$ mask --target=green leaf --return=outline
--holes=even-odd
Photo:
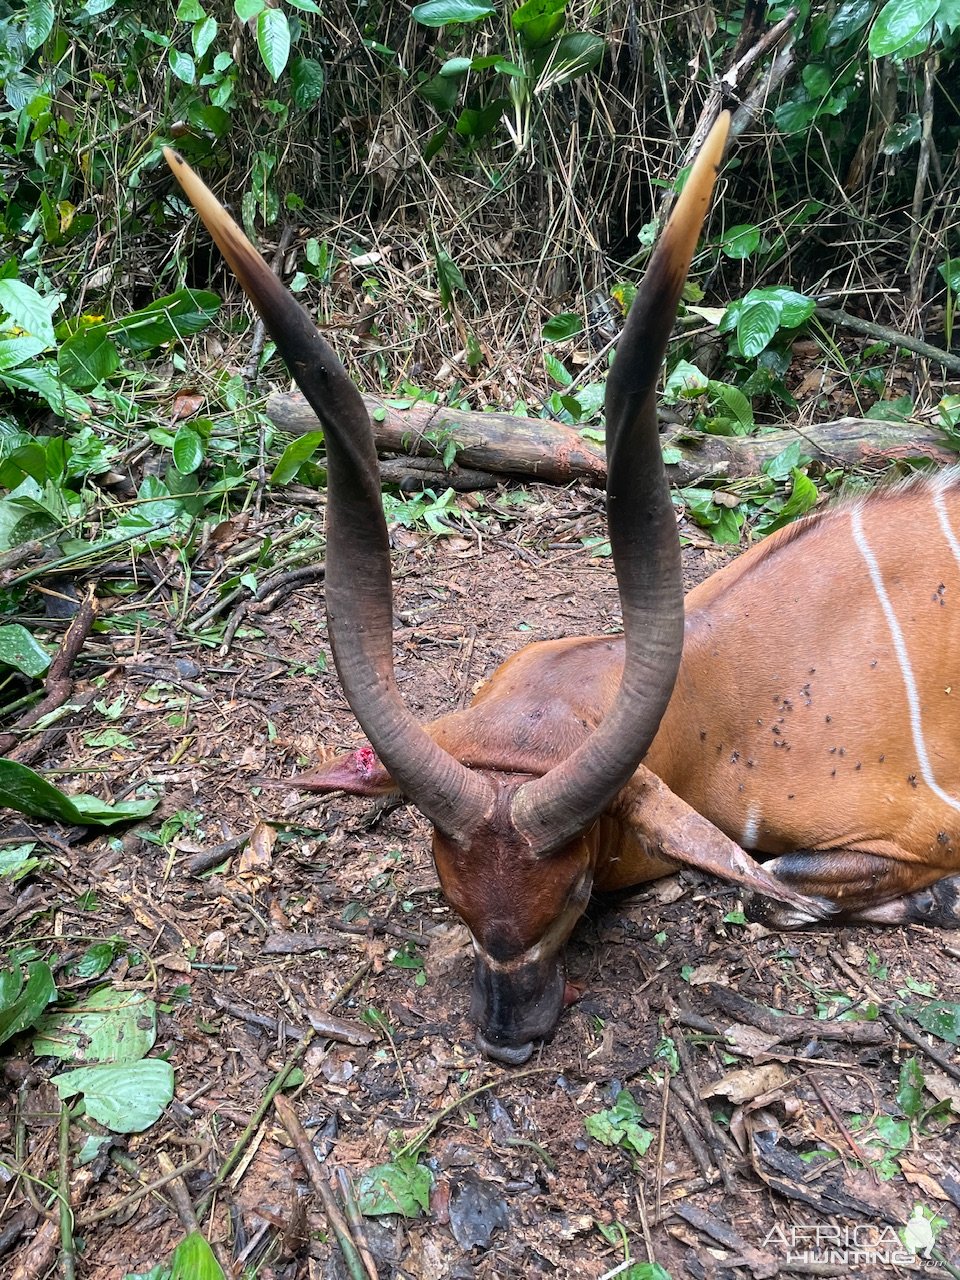
[[[218,30],[218,24],[215,18],[207,16],[196,22],[192,30],[191,39],[195,55],[198,60],[202,60],[204,56],[215,40]]]
[[[205,452],[205,446],[203,440],[193,427],[184,424],[179,427],[173,443],[172,451],[175,468],[182,475],[188,475],[196,472],[204,460]]]
[[[924,1076],[918,1060],[912,1057],[904,1060],[900,1068],[897,1101],[903,1114],[909,1119],[915,1118],[923,1109]]]
[[[804,452],[803,443],[799,440],[795,440],[778,454],[762,464],[761,471],[775,481],[785,481],[795,469],[800,469],[809,464],[812,459],[810,455]]]
[[[172,1257],[169,1280],[227,1280],[209,1244],[199,1232],[193,1232],[178,1245]]]
[[[55,17],[55,7],[51,0],[27,0],[26,13],[26,19],[24,25],[24,35],[28,48],[32,51],[37,50],[46,40],[53,28]]]
[[[0,625],[0,665],[13,668],[35,679],[45,673],[52,660],[46,651],[26,628],[19,624]]]
[[[35,843],[27,843],[16,846],[0,846],[0,877],[5,877],[14,882],[24,878],[34,869],[41,864],[41,859],[32,855],[36,847]]]
[[[35,1053],[91,1063],[130,1063],[142,1060],[154,1045],[156,1038],[156,1005],[143,992],[118,990],[111,987],[100,987],[68,1008],[51,1013],[41,1020],[33,1044]],[[106,964],[111,963],[115,953],[110,944],[104,944]]]
[[[949,258],[938,266],[937,271],[952,292],[960,294],[960,257]]]
[[[831,21],[827,32],[825,44],[828,49],[838,46],[857,33],[866,25],[874,11],[874,0],[847,0],[837,10]]]
[[[111,322],[109,331],[120,344],[134,351],[145,351],[170,341],[197,333],[208,325],[219,310],[220,300],[217,295],[206,291],[185,289],[159,299],[122,319]]]
[[[563,27],[565,14],[566,0],[527,0],[512,13],[511,24],[515,30],[531,48],[537,48],[555,37]]]
[[[78,331],[61,344],[57,354],[58,365],[61,376],[68,385],[79,390],[90,389],[102,383],[120,367],[120,355],[104,325],[95,325]]]
[[[71,977],[89,979],[100,977],[110,966],[124,948],[124,944],[117,939],[91,944],[79,960],[68,965],[67,970]]]
[[[295,478],[301,468],[316,452],[323,440],[323,431],[312,431],[297,438],[285,449],[270,478],[271,484],[279,486],[286,485]]]
[[[448,253],[439,249],[436,253],[436,266],[441,302],[445,310],[449,312],[455,291],[465,292],[468,287],[456,263]]]
[[[473,60],[468,57],[454,57],[446,60],[441,67],[438,74],[443,77],[460,77],[467,73],[473,66]]]
[[[642,1113],[629,1091],[621,1089],[612,1108],[585,1117],[584,1122],[588,1135],[607,1146],[620,1146],[638,1156],[644,1156],[654,1137],[652,1132],[642,1127]]]
[[[562,387],[567,387],[572,383],[573,378],[562,362],[549,352],[544,352],[544,361],[546,369],[549,375],[556,383]]]
[[[197,79],[195,62],[192,56],[188,53],[171,48],[168,52],[168,61],[172,74],[187,85],[194,85]]]
[[[719,400],[729,417],[734,434],[745,435],[754,429],[756,425],[750,400],[740,389],[732,385],[712,380],[709,383],[709,391]]]
[[[920,141],[922,132],[920,116],[916,113],[911,112],[903,119],[895,122],[887,129],[881,148],[882,153],[888,155],[900,154]]]
[[[372,1216],[399,1213],[406,1217],[417,1217],[428,1209],[432,1178],[430,1170],[410,1157],[371,1168],[361,1176],[357,1184],[357,1200],[361,1215]]]
[[[176,11],[176,17],[178,21],[193,23],[201,21],[205,18],[205,11],[199,0],[179,0]]]
[[[27,977],[25,983],[19,966],[8,969],[0,969],[0,1045],[35,1024],[47,1005],[58,997],[50,966],[40,960],[26,965]]]
[[[759,247],[761,239],[760,229],[753,224],[739,224],[728,229],[720,243],[721,250],[727,257],[737,260],[748,259]]]
[[[43,340],[33,336],[22,334],[21,335],[0,337],[0,372],[18,367],[43,352],[50,345]]]
[[[540,77],[537,88],[540,92],[569,82],[593,69],[599,64],[605,49],[605,42],[601,37],[592,33],[573,33],[563,36],[552,51],[541,50],[537,60]],[[543,68],[539,66],[540,61],[544,63]]]
[[[878,14],[871,28],[868,41],[868,50],[872,57],[877,58],[891,55],[910,43],[931,23],[939,8],[941,0],[888,0]]]
[[[321,63],[311,58],[297,56],[291,64],[291,78],[292,96],[295,106],[301,110],[307,110],[314,106],[322,96],[325,85],[325,72]]]
[[[552,317],[543,325],[542,336],[545,341],[558,341],[567,339],[582,332],[583,325],[581,317],[575,313],[561,313]]]
[[[174,1096],[174,1074],[172,1066],[166,1061],[154,1058],[127,1063],[83,1067],[51,1077],[62,1100],[82,1093],[87,1114],[113,1131],[124,1133],[142,1132],[158,1120]]]
[[[266,0],[235,0],[234,6],[235,12],[238,18],[245,23],[257,17],[266,7]]]
[[[902,1006],[900,1012],[904,1015],[913,1019],[928,1033],[954,1045],[960,1044],[960,1004],[937,1001],[931,1001],[921,1006]]]
[[[264,65],[274,81],[278,80],[288,60],[291,42],[289,21],[283,10],[267,8],[257,16],[256,27],[257,43]]]
[[[117,802],[113,807],[90,795],[68,796],[43,777],[18,762],[0,758],[0,804],[33,817],[50,818],[71,824],[109,826],[146,817],[157,807],[158,799]]]
[[[45,345],[49,347],[55,345],[56,339],[50,312],[50,304],[33,288],[20,280],[12,279],[0,279],[0,310],[8,313],[16,326],[44,341]]]
[[[755,357],[766,348],[777,332],[780,326],[780,310],[770,302],[755,301],[751,303],[745,303],[741,310],[737,324],[737,344],[740,354],[748,358]]]
[[[483,0],[426,0],[426,2],[414,6],[411,13],[412,18],[420,24],[429,27],[440,27],[449,23],[472,23],[493,15],[496,11],[494,5]]]

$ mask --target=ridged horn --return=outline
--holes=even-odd
[[[604,810],[629,779],[651,744],[672,691],[681,656],[684,620],[680,555],[675,518],[663,465],[655,406],[656,383],[681,293],[709,203],[728,132],[729,113],[720,116],[699,153],[634,299],[606,387],[607,508],[611,546],[621,601],[626,645],[625,665],[616,700],[597,729],[578,750],[542,777],[524,784],[514,796],[512,815],[515,824],[537,854],[547,855],[584,830]]]
[[[492,804],[492,790],[480,775],[474,774],[433,742],[406,708],[396,687],[392,654],[392,587],[388,535],[381,502],[380,481],[372,428],[361,395],[301,305],[285,289],[217,199],[177,153],[168,147],[163,151],[170,168],[270,332],[290,372],[322,424],[326,442],[328,476],[325,593],[329,634],[337,670],[348,702],[385,766],[401,789],[441,831],[465,844]]]

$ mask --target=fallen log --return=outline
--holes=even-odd
[[[599,488],[605,487],[606,467],[602,446],[582,437],[576,428],[544,419],[532,419],[501,413],[454,410],[432,404],[400,410],[371,397],[364,397],[372,419],[378,452],[439,459],[451,440],[456,446],[456,465],[449,474],[457,475],[457,468],[509,478],[564,484],[580,479]],[[676,428],[663,433],[664,448],[674,451],[666,470],[672,483],[681,487],[702,479],[739,479],[760,474],[762,466],[798,440],[805,454],[827,466],[876,469],[892,463],[925,456],[945,466],[958,460],[940,432],[928,426],[847,417],[817,425],[773,429],[761,435],[746,437],[713,436]],[[272,394],[266,405],[267,415],[279,429],[297,436],[320,429],[316,418],[300,393]],[[449,484],[442,464],[424,476],[435,484]]]

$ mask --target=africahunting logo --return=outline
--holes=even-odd
[[[841,1226],[820,1223],[779,1225],[771,1230],[762,1241],[762,1247],[783,1257],[787,1264],[830,1264],[862,1269],[869,1266],[916,1267],[917,1263],[931,1260],[937,1236],[946,1223],[917,1204],[908,1222],[900,1229],[887,1225],[864,1224]]]

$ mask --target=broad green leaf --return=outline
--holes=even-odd
[[[681,358],[676,364],[666,379],[664,390],[664,398],[669,402],[674,402],[678,399],[695,399],[704,393],[710,385],[710,379],[695,365]]]
[[[55,346],[56,338],[50,312],[50,305],[34,288],[17,279],[0,279],[0,310],[8,313],[16,326],[44,341],[46,346]]]
[[[955,1045],[960,1044],[960,1004],[941,1001],[931,1001],[921,1006],[901,1006],[900,1013],[914,1020],[931,1035]]]
[[[89,416],[90,407],[87,402],[64,383],[54,371],[55,366],[48,361],[3,372],[3,381],[9,388],[20,388],[34,393],[43,399],[56,414],[65,418],[71,414],[83,417]]]
[[[836,47],[861,30],[868,22],[874,11],[874,0],[846,0],[837,10],[831,21],[827,32],[825,44],[827,48]]]
[[[357,1184],[357,1200],[360,1211],[365,1217],[399,1213],[406,1217],[416,1217],[428,1210],[432,1177],[429,1169],[409,1157],[396,1162],[390,1162],[370,1169],[361,1176]]]
[[[33,1044],[35,1053],[91,1063],[127,1063],[140,1061],[153,1048],[156,1038],[156,1005],[143,992],[118,990],[102,986],[66,1009],[56,1011],[41,1019]],[[115,951],[106,943],[107,965],[112,961]]]
[[[644,1156],[653,1139],[653,1133],[641,1125],[642,1113],[628,1090],[621,1090],[612,1108],[585,1117],[584,1122],[588,1135],[607,1146],[620,1146],[638,1156]]]
[[[454,292],[458,291],[465,292],[468,288],[456,263],[449,254],[440,249],[436,253],[436,266],[438,283],[442,304],[445,310],[449,311],[452,304]]]
[[[544,363],[549,376],[561,387],[567,387],[572,383],[573,378],[562,362],[549,352],[544,352]]]
[[[884,137],[881,149],[883,154],[892,155],[900,154],[920,141],[922,132],[920,116],[912,111],[903,119],[895,122],[888,129]]]
[[[541,50],[537,60],[540,77],[537,87],[538,92],[567,83],[593,69],[599,64],[605,49],[605,42],[601,37],[592,33],[572,33],[562,37],[549,55],[544,66],[539,66],[545,51]]]
[[[45,42],[53,27],[55,19],[55,7],[51,0],[27,0],[24,34],[28,46],[31,51],[38,49]]]
[[[171,48],[168,52],[168,63],[173,74],[186,85],[193,85],[196,81],[196,67],[193,57],[188,53]]]
[[[225,1280],[224,1274],[209,1244],[199,1232],[193,1232],[178,1245],[172,1257],[169,1280]]]
[[[41,864],[41,858],[33,856],[36,845],[32,843],[27,843],[22,845],[12,846],[6,846],[0,845],[0,877],[5,877],[15,882],[25,877],[34,869]]]
[[[81,1093],[88,1115],[116,1133],[142,1132],[158,1120],[174,1096],[174,1075],[172,1066],[168,1062],[154,1058],[128,1063],[83,1067],[51,1077],[62,1100]]]
[[[157,807],[158,799],[118,802],[111,806],[91,795],[68,796],[39,774],[18,762],[0,758],[0,804],[33,817],[50,818],[77,825],[109,826],[146,817]]]
[[[24,364],[46,350],[49,344],[42,339],[26,334],[0,337],[0,375],[4,370],[13,369]]]
[[[438,74],[443,77],[458,77],[467,73],[473,67],[473,60],[467,57],[453,57],[445,61],[441,67]]]
[[[20,624],[7,624],[0,627],[0,665],[13,668],[29,676],[36,678],[44,674],[51,662],[50,656],[28,630]]]
[[[289,21],[285,13],[279,9],[268,8],[258,15],[256,25],[256,37],[258,46],[264,65],[274,81],[278,80],[288,61],[291,42]]]
[[[709,384],[709,390],[720,402],[732,422],[735,434],[744,435],[753,430],[756,425],[750,400],[740,389],[732,385],[711,380]]]
[[[878,14],[871,28],[868,41],[869,52],[875,58],[892,55],[910,43],[931,23],[939,8],[941,0],[888,0]]]
[[[190,475],[197,471],[204,459],[205,453],[204,441],[198,433],[190,426],[183,424],[179,428],[174,439],[172,450],[174,464],[178,472],[183,475]]]
[[[900,1067],[897,1101],[903,1114],[909,1119],[915,1118],[923,1108],[924,1076],[920,1064],[916,1058],[911,1057],[904,1060]]]
[[[91,979],[99,977],[109,968],[119,953],[125,949],[125,944],[116,938],[110,941],[90,944],[80,959],[69,964],[66,969],[70,976],[76,978]]]
[[[291,65],[291,83],[293,100],[298,109],[307,110],[314,106],[322,96],[325,85],[325,72],[322,64],[311,58],[299,57],[294,59]]]
[[[793,135],[806,132],[812,122],[818,116],[818,106],[804,95],[802,98],[789,100],[778,105],[774,112],[774,121],[778,129],[784,134]]]
[[[542,336],[545,341],[558,341],[570,338],[582,332],[583,326],[581,317],[574,313],[561,313],[552,317],[543,325]]]
[[[784,481],[794,470],[803,468],[812,460],[810,455],[804,452],[803,444],[799,439],[794,441],[774,457],[763,463],[761,467],[762,472],[773,480],[778,481]]]
[[[176,11],[176,17],[178,21],[194,23],[204,20],[206,14],[200,0],[179,0]]]
[[[451,111],[456,107],[460,93],[460,86],[455,78],[444,76],[439,74],[419,84],[416,92],[439,112]]]
[[[527,0],[511,14],[511,23],[514,29],[531,48],[537,48],[554,38],[561,30],[564,24],[566,0]]]
[[[945,262],[940,264],[937,269],[940,275],[952,292],[956,293],[960,293],[960,257],[956,258],[948,258]]]
[[[191,33],[191,39],[195,56],[201,61],[215,39],[218,31],[218,24],[215,18],[208,16],[196,22]]]
[[[323,433],[315,430],[297,438],[285,449],[270,478],[271,484],[279,486],[286,485],[295,478],[303,464],[311,458],[323,441]]]
[[[495,7],[484,0],[426,0],[426,2],[414,6],[411,13],[412,18],[421,25],[432,27],[438,27],[451,23],[473,23],[495,14]]]
[[[266,7],[266,0],[235,0],[234,8],[238,18],[245,23],[257,17]]]
[[[61,376],[68,385],[79,390],[90,389],[102,383],[120,367],[120,355],[105,326],[97,325],[79,331],[62,343],[56,355]]]
[[[792,328],[800,327],[813,313],[816,305],[814,300],[785,286],[769,286],[750,290],[741,301],[745,306],[757,302],[768,302],[775,306],[779,315],[779,323],[781,327]]]
[[[761,239],[761,234],[759,228],[751,224],[740,224],[727,230],[720,244],[721,250],[726,256],[736,260],[748,259],[759,247]]]
[[[110,334],[122,345],[134,351],[143,351],[198,332],[208,325],[219,309],[220,301],[218,295],[205,291],[182,289],[175,293],[161,298],[145,307],[111,323]]]
[[[741,310],[737,324],[737,343],[740,354],[748,358],[758,355],[766,348],[780,327],[780,310],[770,302],[755,301],[751,303],[745,303]]]
[[[26,965],[27,973],[26,982],[19,966],[8,969],[0,969],[0,1045],[22,1031],[34,1025],[48,1004],[57,998],[57,992],[49,965],[42,961],[36,961]]]

